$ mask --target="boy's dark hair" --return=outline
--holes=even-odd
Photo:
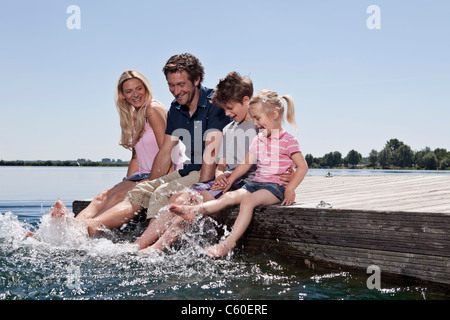
[[[251,98],[253,94],[253,84],[250,78],[246,77],[242,77],[238,72],[230,72],[224,79],[220,79],[219,83],[216,87],[215,93],[211,100],[212,103],[219,106],[224,107],[227,103],[232,102],[242,103],[243,98],[246,96]]]
[[[177,72],[186,71],[188,75],[191,82],[194,83],[197,78],[200,77],[200,83],[202,83],[204,76],[204,69],[198,58],[193,55],[189,53],[185,53],[181,54],[175,55],[169,59],[163,69],[163,71],[167,79],[168,73],[173,73]]]

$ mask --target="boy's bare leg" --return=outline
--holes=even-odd
[[[161,219],[161,221],[151,221],[152,224],[136,242],[139,246],[140,249],[144,249],[150,246],[147,250],[141,250],[141,253],[148,253],[157,250],[163,251],[176,241],[178,238],[184,231],[186,227],[186,222],[183,218],[177,217],[173,212],[162,212],[155,220]],[[198,199],[191,192],[180,192],[182,193],[174,194],[169,200],[169,204],[176,204],[180,205],[188,203],[194,204],[198,204]],[[204,202],[213,200],[214,198],[206,189],[200,192]]]
[[[175,214],[167,210],[162,210],[159,215],[155,218],[151,219],[151,220],[147,228],[144,232],[134,243],[139,245],[139,249],[143,249],[154,243],[162,234],[164,234],[171,224],[174,218],[175,218]]]
[[[163,251],[170,247],[174,242],[178,240],[179,236],[185,231],[188,222],[184,219],[175,215],[173,213],[171,214],[175,216],[172,221],[169,228],[157,239],[158,240],[146,249],[140,251],[148,250],[149,253],[154,250]]]
[[[163,251],[167,248],[171,246],[174,242],[178,240],[179,236],[184,232],[187,226],[187,222],[184,218],[176,216],[171,225],[167,231],[151,246],[151,249]],[[211,201],[216,199],[206,189],[200,192],[203,198],[203,202]],[[179,200],[174,203],[178,204],[180,202]]]

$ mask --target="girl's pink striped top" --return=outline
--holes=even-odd
[[[295,165],[291,158],[291,155],[296,152],[301,152],[298,140],[284,129],[279,132],[279,134],[273,131],[269,138],[266,138],[262,132],[260,133],[254,138],[249,150],[250,152],[255,154],[257,158],[257,168],[253,182],[265,182],[283,184],[279,178],[280,175],[284,174],[289,167]]]

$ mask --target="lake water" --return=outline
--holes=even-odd
[[[272,253],[262,252],[258,254],[239,252],[230,257],[219,259],[213,259],[203,255],[201,248],[204,243],[200,228],[187,234],[179,245],[165,253],[144,256],[136,255],[132,242],[135,236],[118,232],[95,238],[86,238],[75,225],[56,223],[49,217],[49,209],[56,200],[62,200],[70,209],[73,200],[91,198],[96,194],[120,181],[126,173],[126,168],[48,167],[0,167],[0,300],[33,299],[41,300],[60,299],[81,299],[113,300],[134,299],[157,300],[232,300],[236,299],[303,300],[330,299],[385,300],[400,299],[404,300],[449,299],[448,293],[438,288],[383,281],[381,290],[369,290],[366,284],[368,275],[332,270],[312,270],[303,265],[293,265],[290,261]],[[429,171],[333,170],[310,170],[309,175],[324,175],[330,171],[333,175],[426,174],[450,174],[442,171]],[[23,238],[27,229],[38,230],[41,239]]]

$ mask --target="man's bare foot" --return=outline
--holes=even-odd
[[[197,214],[201,213],[201,206],[188,206],[172,204],[169,208],[170,211],[184,218],[185,220],[190,221],[194,221],[197,215]]]
[[[54,218],[59,218],[68,216],[70,212],[66,207],[62,201],[59,200],[51,207],[50,212],[51,216]]]

